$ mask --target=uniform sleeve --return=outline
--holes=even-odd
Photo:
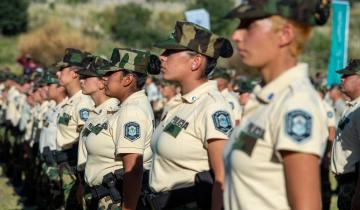
[[[143,154],[145,149],[146,133],[149,129],[153,129],[149,125],[150,123],[148,122],[144,112],[138,108],[134,107],[129,107],[120,113],[118,118],[113,127],[116,129],[115,135],[115,139],[116,155],[126,153],[130,153]]]
[[[75,121],[77,124],[77,126],[84,125],[86,121],[89,117],[90,111],[94,108],[94,104],[90,97],[86,96],[82,97],[77,106],[75,111],[74,116]]]
[[[276,129],[275,148],[278,151],[284,150],[297,152],[314,154],[320,157],[323,155],[328,133],[327,130],[327,126],[325,114],[325,110],[320,108],[322,107],[319,100],[302,95],[291,99],[285,104],[279,116],[278,125]]]
[[[83,137],[83,136],[81,132],[80,136],[78,148],[78,156],[77,169],[80,171],[84,170],[84,167],[86,163],[87,157],[87,152],[85,144],[85,138],[87,137]],[[83,131],[84,131],[83,129],[82,133]]]
[[[200,138],[205,142],[203,142],[206,148],[207,146],[207,141],[211,139],[228,139],[234,125],[234,119],[232,111],[229,105],[224,103],[225,104],[221,103],[217,104],[216,103],[207,108],[206,109],[204,113],[203,120],[199,122],[198,126],[203,126],[204,128],[199,130],[203,131],[202,132],[201,136],[204,138]]]
[[[327,117],[328,127],[336,127],[336,123],[335,112],[334,108],[333,108],[328,104],[326,104],[328,103],[324,101],[326,109],[326,113]]]

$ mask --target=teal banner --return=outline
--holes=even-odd
[[[331,46],[330,57],[328,69],[327,80],[328,86],[335,84],[340,84],[340,75],[336,73],[336,71],[345,67],[347,63],[348,49],[348,37],[349,29],[350,7],[348,1],[344,1],[334,0],[332,4],[332,27]]]

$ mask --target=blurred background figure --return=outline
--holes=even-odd
[[[30,54],[25,54],[27,55],[23,55],[17,58],[17,62],[22,66],[23,70],[23,75],[28,79],[38,66],[32,58]]]
[[[346,104],[343,93],[340,90],[338,85],[333,85],[329,90],[329,96],[332,101],[332,104],[334,108],[335,114],[336,124],[338,124],[340,118],[346,108]]]

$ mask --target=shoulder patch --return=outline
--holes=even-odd
[[[86,108],[82,109],[79,111],[80,119],[84,121],[88,121],[87,120],[89,117],[90,110],[88,109],[84,109]]]
[[[224,111],[216,111],[212,116],[213,122],[216,129],[226,134],[228,134],[229,131],[232,130],[232,126],[230,116],[228,112]]]
[[[133,142],[134,141],[140,137],[140,125],[138,123],[134,122],[129,122],[124,125],[124,137],[129,140]]]
[[[327,111],[327,116],[328,118],[332,118],[333,116],[333,114],[330,110],[328,113]]]
[[[286,115],[285,130],[288,136],[289,135],[295,142],[299,143],[303,142],[305,139],[311,136],[312,128],[312,118],[310,114],[304,111],[300,110],[293,110],[295,111],[288,112]]]

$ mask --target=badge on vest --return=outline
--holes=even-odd
[[[86,121],[87,121],[87,120],[89,117],[90,110],[88,109],[81,109],[79,112],[80,118],[81,120]]]
[[[224,133],[224,134],[228,134],[232,129],[232,126],[229,113],[224,111],[216,111],[212,116],[213,122],[216,130],[218,130]]]
[[[285,129],[286,132],[295,142],[300,143],[304,141],[307,138],[311,136],[312,128],[312,118],[309,113],[305,112],[301,110],[295,110],[286,114],[286,118]]]
[[[124,132],[125,130],[124,137],[127,139],[132,142],[139,138],[140,136],[140,125],[138,123],[134,122],[129,122],[124,125]]]
[[[58,122],[59,124],[68,125],[71,118],[71,116],[69,114],[65,113],[63,113],[63,116],[60,116]]]

